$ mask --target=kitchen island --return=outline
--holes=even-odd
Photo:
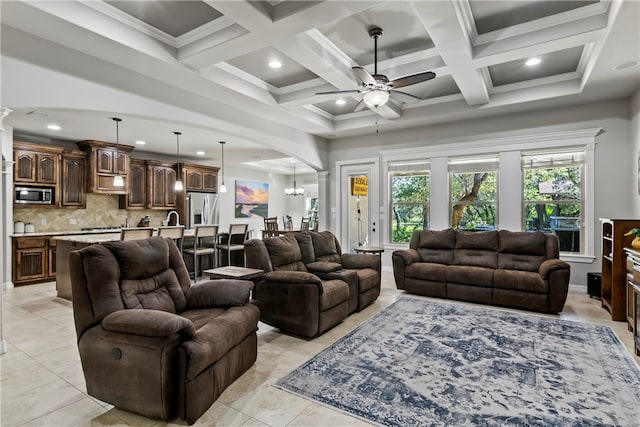
[[[95,234],[77,235],[59,236],[55,237],[57,246],[56,257],[57,272],[56,273],[56,284],[57,296],[63,298],[70,300],[72,299],[72,289],[70,276],[69,257],[70,252],[84,248],[91,245],[120,240],[120,231],[118,230],[115,232]]]

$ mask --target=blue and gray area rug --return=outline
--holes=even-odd
[[[412,297],[403,297],[276,383],[275,386],[337,409],[375,424],[391,426],[640,426],[640,368],[609,327],[560,320],[553,318]]]

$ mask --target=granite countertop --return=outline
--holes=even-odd
[[[102,243],[120,240],[120,234],[111,232],[109,233],[92,234],[76,235],[66,235],[55,237],[55,240],[60,241],[66,241],[91,244]]]
[[[86,235],[105,234],[109,233],[111,234],[118,233],[118,237],[121,229],[115,228],[113,229],[91,230],[76,230],[54,231],[50,231],[23,233],[15,233],[9,236],[14,238],[19,237],[49,237],[58,236],[81,235]]]

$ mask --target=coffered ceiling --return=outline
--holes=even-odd
[[[327,168],[326,153],[332,139],[395,129],[630,96],[640,85],[640,31],[640,1],[489,1],[483,0],[409,1],[1,1],[3,76],[2,106],[15,110],[5,120],[16,132],[68,140],[89,139],[115,140],[110,116],[122,116],[121,143],[144,138],[148,143],[138,150],[169,154],[175,151],[174,129],[183,131],[182,150],[188,158],[201,149],[207,159],[218,161],[218,140],[226,139],[225,153],[232,163],[270,161],[268,169],[273,170],[277,160],[295,156],[315,170]],[[362,94],[321,95],[317,92],[359,89],[351,67],[358,66],[374,73],[374,46],[367,30],[374,25],[384,29],[378,41],[378,72],[391,79],[432,70],[437,78],[401,89],[423,100],[407,104],[391,101],[379,108],[353,112]],[[46,123],[59,122],[61,131],[46,130]],[[537,66],[524,65],[532,56],[541,59]],[[288,173],[291,163],[282,160],[281,172]],[[269,61],[280,61],[281,68],[270,68]]]

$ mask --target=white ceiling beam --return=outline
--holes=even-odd
[[[448,67],[461,92],[469,105],[479,105],[489,102],[489,91],[481,71],[475,68],[473,61],[473,51],[467,27],[459,14],[459,8],[455,1],[445,2],[422,2],[418,1],[413,3],[416,12]]]
[[[371,8],[382,1],[361,1],[349,2],[337,1],[309,2],[305,8],[297,13],[289,15],[277,20],[266,19],[263,11],[259,11],[247,1],[224,1],[218,2],[212,1],[211,5],[222,13],[232,18],[240,26],[251,32],[223,44],[211,45],[199,52],[186,55],[179,51],[179,58],[184,64],[197,69],[202,69],[265,47],[313,29],[317,27],[331,23],[344,17]]]

